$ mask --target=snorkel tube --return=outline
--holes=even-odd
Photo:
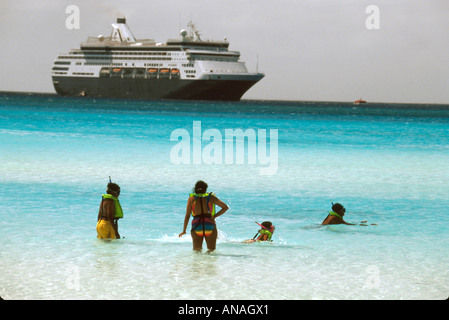
[[[272,222],[268,222],[271,224],[271,228],[269,229],[265,226],[262,224],[257,223],[259,222],[254,222],[257,224],[262,228],[269,231],[273,233],[275,228],[275,226],[270,223]]]

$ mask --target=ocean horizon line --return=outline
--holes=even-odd
[[[36,96],[46,96],[66,98],[77,98],[98,99],[124,101],[178,101],[193,102],[234,103],[245,103],[249,102],[266,103],[295,104],[305,103],[308,104],[344,104],[344,107],[348,105],[365,108],[384,106],[386,105],[391,106],[432,106],[443,107],[449,109],[449,103],[419,102],[394,102],[372,101],[368,101],[365,103],[357,104],[353,103],[357,100],[352,101],[340,100],[312,100],[266,99],[242,99],[239,101],[221,101],[199,100],[184,100],[162,99],[136,99],[100,97],[92,97],[62,96],[55,92],[20,91],[0,90],[0,95]]]

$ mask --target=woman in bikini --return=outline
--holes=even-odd
[[[202,250],[203,241],[205,238],[209,254],[216,249],[217,230],[215,220],[215,219],[225,213],[229,208],[225,203],[220,200],[212,193],[206,193],[208,185],[203,181],[199,180],[196,184],[187,202],[186,212],[183,231],[179,235],[181,238],[186,232],[187,227],[191,214],[193,217],[191,233],[193,244],[193,250],[200,251]],[[215,214],[215,205],[218,205],[221,209]]]

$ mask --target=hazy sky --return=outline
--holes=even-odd
[[[110,35],[111,25],[122,13],[136,38],[151,38],[161,43],[178,36],[180,28],[185,28],[191,18],[205,39],[221,40],[226,36],[230,42],[230,49],[239,51],[249,70],[263,72],[267,75],[242,97],[248,99],[351,101],[361,97],[369,101],[428,103],[449,103],[449,0],[181,0],[79,0],[0,0],[0,29],[1,33],[0,68],[0,91],[54,92],[51,79],[52,64],[58,53],[67,52],[72,48],[79,48],[79,44],[89,36]],[[80,29],[66,29],[66,8],[71,4],[80,8]],[[379,9],[378,20],[365,10],[373,4]],[[379,23],[379,29],[367,29],[366,20]]]

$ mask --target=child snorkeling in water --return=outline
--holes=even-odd
[[[345,215],[346,210],[343,205],[339,203],[335,203],[334,205],[332,202],[332,209],[322,223],[322,225],[330,225],[337,224],[354,225],[352,224],[347,222],[343,220],[343,216]]]
[[[353,225],[358,225],[355,223],[350,223],[346,222],[343,218],[346,212],[346,210],[343,205],[339,203],[335,203],[331,202],[332,204],[332,209],[322,223],[322,225],[334,225],[338,224]],[[368,226],[368,221],[364,220],[366,221],[361,221],[360,226]],[[371,223],[371,225],[378,225],[375,223]]]
[[[271,238],[274,232],[275,228],[275,226],[269,221],[265,221],[260,224],[256,222],[261,228],[252,239],[245,240],[244,242],[246,243],[250,243],[264,241],[272,241]]]

